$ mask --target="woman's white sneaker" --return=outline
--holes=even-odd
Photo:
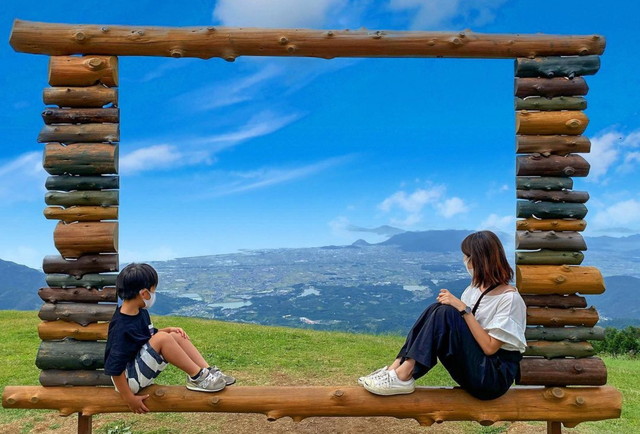
[[[379,395],[388,395],[409,394],[415,392],[415,381],[412,377],[408,381],[403,381],[398,378],[395,370],[391,370],[379,375],[375,377],[367,378],[363,379],[363,386],[370,392]]]
[[[372,378],[376,377],[380,375],[384,375],[384,372],[387,371],[388,366],[384,366],[384,367],[378,369],[374,371],[366,376],[363,376],[358,378],[358,384],[362,385],[364,384],[364,380],[368,378]]]

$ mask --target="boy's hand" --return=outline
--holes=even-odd
[[[168,333],[176,333],[178,334],[185,339],[189,340],[190,339],[186,333],[182,328],[178,327],[169,327],[162,330]]]
[[[127,400],[127,404],[133,413],[142,414],[149,412],[149,410],[146,406],[143,401],[150,396],[148,395],[132,395],[132,397]]]

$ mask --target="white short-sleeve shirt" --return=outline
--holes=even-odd
[[[526,306],[518,291],[513,291],[495,295],[488,294],[483,297],[474,316],[478,322],[489,335],[504,342],[500,349],[524,352],[526,348],[525,330],[526,326]],[[477,287],[469,285],[463,293],[460,299],[468,306],[473,307],[482,293]]]

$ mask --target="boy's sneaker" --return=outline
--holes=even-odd
[[[378,369],[374,371],[366,376],[363,376],[358,378],[358,384],[363,385],[364,385],[364,380],[368,378],[373,378],[383,374],[387,371],[388,366],[384,366],[384,367]]]
[[[194,380],[187,373],[187,380],[186,385],[187,389],[196,391],[207,392],[215,392],[223,390],[226,386],[225,381],[219,373],[212,373],[204,368]]]
[[[209,368],[209,372],[213,373],[211,374],[219,373],[220,376],[224,379],[226,386],[228,386],[233,384],[237,381],[236,380],[233,376],[228,375],[224,373],[216,366],[213,366]]]
[[[365,389],[372,393],[379,395],[386,395],[409,394],[414,392],[415,388],[415,380],[412,378],[406,381],[399,380],[394,369],[390,371],[386,371],[386,375],[381,375],[371,378],[367,378],[363,381]]]

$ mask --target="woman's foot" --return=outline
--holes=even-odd
[[[375,377],[364,378],[363,385],[365,389],[374,394],[381,395],[386,395],[409,394],[414,392],[415,388],[415,380],[412,378],[406,381],[399,380],[395,370],[386,370]]]
[[[380,368],[374,371],[366,376],[360,377],[358,379],[358,384],[363,385],[364,385],[364,380],[366,379],[375,377],[380,375],[387,371],[388,367],[384,366],[383,368]]]

